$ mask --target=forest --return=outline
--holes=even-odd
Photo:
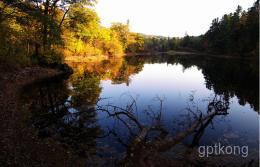
[[[0,36],[1,44],[0,49],[1,61],[23,65],[52,63],[56,62],[58,63],[62,61],[62,59],[68,55],[79,55],[87,56],[92,55],[96,56],[103,55],[121,55],[125,52],[137,52],[143,47],[143,38],[138,34],[129,31],[129,24],[115,23],[109,28],[101,26],[99,17],[93,8],[96,1],[92,0],[74,1],[75,0],[67,1],[54,0],[40,1],[35,0],[29,1],[16,0],[10,1],[0,1]]]
[[[160,52],[166,52],[174,50],[188,50],[238,56],[246,55],[247,56],[258,56],[259,43],[258,39],[259,19],[259,0],[254,3],[252,7],[247,10],[243,10],[239,5],[234,13],[226,14],[221,18],[217,18],[213,20],[209,29],[206,33],[199,36],[189,36],[187,33],[183,38],[173,37],[167,37],[148,35],[131,32],[129,26],[129,20],[125,23],[113,23],[111,27],[107,28],[101,25],[99,16],[93,8],[97,1],[95,0],[70,0],[66,1],[58,0],[48,0],[44,1],[32,0],[4,0],[0,2],[0,59],[2,63],[10,64],[20,66],[27,66],[35,64],[43,64],[60,63],[67,57],[72,56],[81,58],[91,56],[98,58],[101,56],[120,56],[129,53]]]
[[[103,166],[138,166],[142,167],[181,166],[211,167],[238,166],[259,166],[259,60],[259,0],[247,4],[248,9],[243,9],[232,1],[227,7],[233,12],[214,19],[208,23],[208,30],[197,37],[187,33],[182,37],[174,37],[134,32],[131,25],[137,21],[128,19],[113,23],[109,26],[104,26],[102,13],[98,10],[99,0],[0,0],[0,127],[1,131],[0,146],[0,166]],[[142,5],[132,0],[127,1],[136,7],[156,24],[156,34],[161,34],[160,29],[166,25],[158,22],[162,19],[167,20],[167,27],[182,25],[188,25],[195,30],[191,21],[199,22],[192,12],[186,8],[189,4],[194,10],[217,9],[211,2],[207,5],[204,1],[196,1],[196,6],[190,5],[190,1],[168,1],[171,10],[176,5],[183,13],[174,12],[167,18],[158,14],[164,14],[166,1],[155,2],[156,15],[160,16],[157,20],[147,8],[146,2]],[[212,150],[210,156],[201,157],[200,148],[215,148],[217,143],[230,148],[229,146],[247,148],[246,157],[234,150],[234,154],[227,151],[218,154]],[[140,14],[127,5],[126,0],[120,5],[119,0],[114,5],[111,0],[103,0],[122,9],[130,8],[130,14]],[[112,14],[118,15],[126,11],[112,13],[107,3],[108,15]],[[148,22],[144,19],[145,32],[149,32]],[[225,7],[227,1],[213,1]],[[174,18],[175,14],[180,18],[179,22]],[[200,32],[204,27],[198,24]],[[210,18],[205,12],[205,18],[211,19],[215,17]],[[189,19],[182,15],[188,13]]]
[[[206,33],[199,36],[190,36],[187,34],[182,38],[173,38],[159,37],[151,36],[145,39],[145,50],[154,50],[163,52],[171,50],[193,50],[221,54],[226,54],[234,56],[254,56],[258,57],[259,45],[259,38],[258,34],[259,28],[259,0],[257,0],[252,7],[247,10],[247,11],[242,9],[239,5],[234,13],[225,14],[222,18],[217,18],[213,20],[209,29]]]

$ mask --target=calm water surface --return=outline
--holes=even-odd
[[[209,123],[185,138],[181,143],[186,147],[197,147],[201,145],[213,145],[218,142],[224,145],[248,145],[250,153],[258,152],[259,115],[258,100],[258,72],[252,63],[251,68],[241,61],[236,60],[206,59],[163,55],[161,58],[150,56],[129,57],[124,59],[115,58],[97,63],[70,63],[75,72],[69,79],[43,82],[26,89],[27,93],[23,97],[23,102],[32,113],[28,116],[26,126],[34,126],[40,138],[51,138],[58,143],[64,144],[67,149],[82,156],[94,154],[103,157],[119,157],[124,155],[135,136],[130,134],[129,127],[136,135],[138,131],[137,125],[127,117],[121,117],[129,126],[128,128],[118,117],[110,117],[105,110],[112,112],[120,111],[120,108],[129,110],[140,123],[148,127],[158,123],[172,136],[187,129],[199,114],[208,115],[211,104],[218,101],[227,107],[224,114],[214,116]],[[153,138],[157,134],[151,134],[146,139]]]

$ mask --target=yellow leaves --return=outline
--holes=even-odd
[[[100,25],[100,20],[96,12],[91,8],[77,4],[71,6],[66,22],[65,26],[65,30],[63,30],[63,38],[66,49],[70,51],[74,55],[86,56],[90,56],[97,55],[95,56],[106,55],[122,55],[127,47],[130,46],[133,48],[136,48],[140,45],[140,40],[137,40],[136,34],[130,33],[129,29],[129,25],[127,25],[120,23],[114,23],[111,28],[105,28]],[[134,49],[132,50],[138,50]]]
[[[115,39],[113,40],[111,40],[105,43],[105,53],[109,55],[122,55],[123,53],[123,48],[119,41]]]
[[[18,32],[22,32],[23,30],[22,26],[15,21],[16,20],[12,20],[10,21],[9,22],[9,28],[13,30],[11,31]]]

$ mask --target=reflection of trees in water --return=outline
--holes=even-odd
[[[74,76],[74,79],[71,83],[73,88],[72,97],[73,104],[77,106],[78,107],[83,106],[83,107],[87,105],[88,106],[93,106],[97,102],[100,92],[101,94],[100,81],[100,77],[94,74],[90,73],[84,73],[84,74],[76,76]]]
[[[202,72],[206,81],[206,87],[209,89],[213,89],[216,94],[220,94],[224,95],[227,99],[237,96],[239,100],[239,105],[244,105],[248,102],[254,110],[258,111],[260,109],[258,108],[259,102],[258,95],[259,89],[258,91],[259,82],[258,67],[257,63],[246,60],[230,60],[233,62],[223,59],[206,60],[202,60],[193,59],[189,61],[187,57],[184,59],[180,59],[179,62],[185,66],[188,67],[192,65],[195,65],[202,70]]]
[[[30,108],[32,112],[32,116],[30,120],[30,124],[38,129],[38,133],[39,137],[44,138],[49,137],[63,144],[64,146],[81,155],[91,154],[96,152],[96,139],[101,136],[101,130],[97,124],[95,106],[101,93],[100,80],[108,77],[114,82],[118,83],[129,82],[129,76],[133,73],[139,72],[142,68],[143,63],[139,66],[134,64],[131,65],[124,61],[116,59],[110,62],[106,61],[101,62],[101,64],[94,64],[86,69],[83,65],[83,69],[76,70],[70,80],[70,91],[67,87],[66,83],[61,81],[53,82],[49,83],[45,82],[35,86],[35,88],[31,90],[30,97]]]
[[[179,63],[183,66],[184,70],[193,66],[196,66],[203,71],[202,72],[206,81],[206,87],[209,89],[213,89],[216,94],[223,95],[228,99],[237,96],[239,100],[239,104],[244,105],[248,102],[254,110],[259,111],[259,101],[258,91],[259,81],[259,71],[258,60],[242,60],[236,59],[228,60],[230,59],[213,58],[209,58],[196,55],[197,56],[191,55],[162,55],[160,56],[145,56],[137,58],[145,61],[147,63],[162,63],[175,64]]]
[[[223,59],[217,58],[208,58],[200,56],[188,55],[175,56],[164,54],[166,55],[148,56],[138,56],[126,57],[125,59],[117,58],[109,60],[105,60],[101,62],[97,63],[89,63],[85,64],[82,70],[89,73],[93,73],[98,76],[102,79],[108,79],[112,80],[115,84],[125,83],[128,85],[130,82],[129,78],[132,74],[136,74],[142,70],[144,63],[160,63],[177,64],[179,63],[183,66],[184,70],[192,66],[196,66],[201,69],[203,74],[206,81],[206,87],[209,89],[213,89],[216,94],[223,95],[228,99],[237,96],[239,100],[239,104],[244,105],[248,102],[254,110],[259,111],[258,106],[259,102],[258,95],[259,75],[258,65],[258,61],[254,60]],[[74,64],[74,68],[84,65]]]
[[[110,80],[115,84],[127,83],[125,84],[129,85],[130,81],[130,76],[139,72],[142,70],[144,64],[144,60],[137,59],[133,57],[129,57],[125,59],[121,58],[112,58],[108,60],[104,60],[100,62],[79,63],[75,63],[70,65],[74,68],[75,73],[72,76],[72,81],[80,76],[82,76],[86,74],[92,74],[99,78],[99,79],[106,80]]]
[[[90,93],[89,96],[85,94],[76,94],[76,96],[72,98],[68,98],[69,96],[69,91],[66,87],[66,83],[62,82],[57,82],[49,84],[47,83],[42,83],[39,87],[39,84],[30,94],[30,100],[29,102],[31,107],[32,115],[30,119],[30,125],[38,129],[38,137],[43,138],[49,137],[63,144],[65,147],[82,156],[85,156],[89,154],[94,154],[96,151],[96,138],[100,135],[101,131],[99,127],[96,123],[96,113],[93,104],[94,104],[93,99],[96,100],[100,92],[93,94],[89,91],[86,93]],[[94,78],[94,81],[85,81],[85,80],[76,87],[76,91],[86,91],[85,87],[80,84],[91,82],[90,83],[97,81]],[[73,107],[73,103],[75,100],[75,104],[81,104]],[[83,101],[83,97],[90,99]],[[96,95],[97,97],[91,97],[90,95]],[[93,103],[90,106],[90,100]],[[92,84],[87,86],[93,86]]]

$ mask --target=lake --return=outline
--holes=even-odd
[[[219,143],[225,146],[248,146],[249,158],[258,157],[259,133],[259,117],[258,80],[259,74],[257,62],[247,63],[238,59],[206,58],[201,56],[187,55],[164,55],[157,56],[142,56],[119,58],[113,58],[99,62],[75,63],[69,63],[74,70],[74,74],[67,78],[46,81],[25,87],[21,100],[25,116],[23,127],[28,128],[35,133],[40,142],[47,139],[53,141],[52,145],[60,145],[73,154],[84,159],[92,157],[103,165],[109,163],[121,163],[122,159],[133,156],[130,152],[135,149],[135,142],[143,130],[150,129],[142,140],[143,145],[163,141],[180,133],[185,132],[197,121],[201,120],[197,127],[183,137],[177,144],[162,151],[177,154],[187,149],[195,150],[200,146],[213,145]],[[205,122],[201,121],[206,117]]]

